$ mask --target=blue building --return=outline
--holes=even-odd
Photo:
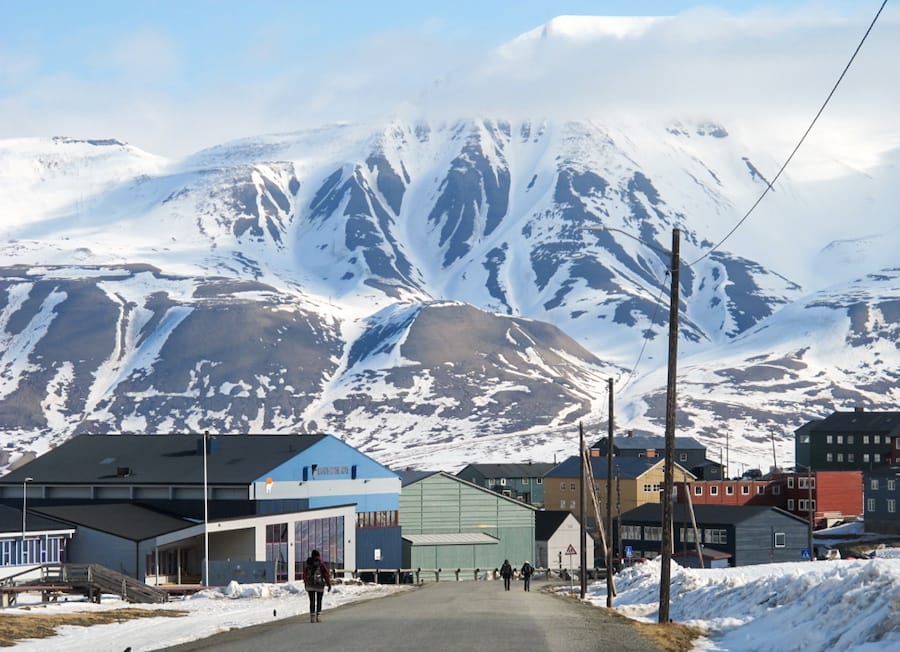
[[[400,568],[401,546],[399,516],[400,479],[394,472],[331,435],[220,435],[205,439],[201,434],[179,435],[82,435],[74,437],[0,479],[0,501],[12,506],[22,505],[25,490],[29,509],[108,503],[129,503],[200,524],[141,541],[147,566],[156,565],[155,571],[137,575],[167,575],[159,567],[177,568],[179,578],[197,575],[205,557],[204,534],[209,536],[209,560],[236,559],[268,563],[276,568],[278,580],[296,579],[309,550],[317,547],[334,568]],[[82,517],[84,529],[111,529],[88,519],[85,511],[65,510],[67,521],[76,525]],[[137,540],[127,530],[132,525],[117,523],[116,537]],[[210,531],[203,532],[204,522],[210,523]]]

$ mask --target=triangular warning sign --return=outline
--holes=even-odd
[[[575,555],[577,554],[576,550],[572,544],[569,544],[569,545],[565,552],[566,555]]]

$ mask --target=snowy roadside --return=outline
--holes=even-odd
[[[119,652],[128,647],[141,652],[159,649],[203,638],[235,628],[241,628],[308,613],[308,599],[302,583],[241,585],[234,582],[221,589],[211,589],[163,604],[147,605],[132,605],[107,595],[99,605],[82,600],[42,604],[38,595],[21,596],[19,606],[2,611],[3,615],[28,614],[54,614],[139,607],[154,610],[176,610],[189,612],[184,618],[143,618],[117,623],[87,627],[67,626],[59,628],[56,637],[23,641],[11,648],[15,650],[56,651],[89,650],[93,652]],[[325,611],[340,605],[389,595],[411,588],[405,585],[335,584],[333,591],[324,595]]]

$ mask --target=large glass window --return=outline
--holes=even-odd
[[[344,539],[344,521],[342,517],[330,517],[332,518],[314,519],[295,523],[295,571],[298,577],[302,572],[302,566],[313,549],[319,550],[322,557],[331,570],[342,569],[345,562]]]
[[[620,527],[621,537],[622,539],[635,540],[641,540],[641,526],[633,525],[623,525]]]
[[[288,547],[288,523],[279,523],[266,526],[266,540],[265,545],[267,562],[276,562],[275,569],[276,581],[287,581]]]

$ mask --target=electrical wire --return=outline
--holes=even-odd
[[[666,287],[665,282],[660,285],[660,292],[655,303],[656,307],[651,322],[650,329],[645,335],[639,354],[636,361],[631,370],[627,375],[622,383],[617,385],[615,393],[619,393],[627,387],[629,382],[634,376],[638,366],[641,361],[648,343],[651,335],[655,335],[653,330],[656,325],[656,319],[659,313],[660,307],[662,304],[663,293]],[[669,278],[671,272],[667,271],[665,277]]]
[[[718,242],[690,265],[694,265],[713,253],[733,235],[750,216],[768,193],[787,167],[813,128],[839,86],[872,30],[888,1],[884,0],[849,60],[820,108],[799,141],[776,174],[750,208],[728,233]]]

